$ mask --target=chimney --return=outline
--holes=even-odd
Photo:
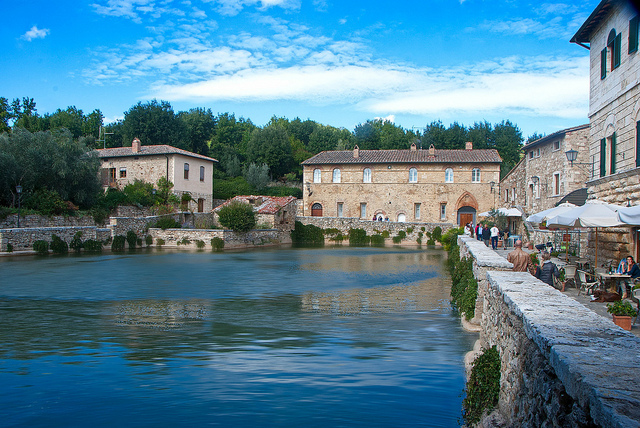
[[[141,147],[141,143],[139,139],[137,138],[135,138],[132,143],[132,151],[133,153],[137,153],[139,152]]]
[[[416,151],[417,149],[417,147],[415,143],[412,143],[410,149],[412,151]]]
[[[359,158],[359,149],[358,145],[355,145],[353,152],[353,157],[355,158]]]
[[[464,143],[466,144],[466,150],[472,150],[473,148],[472,142],[468,142]]]
[[[434,157],[435,155],[435,148],[433,144],[431,144],[429,148],[429,155],[430,157]]]

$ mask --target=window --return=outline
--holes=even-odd
[[[451,168],[447,168],[445,171],[445,183],[453,183],[453,169]]]
[[[371,183],[371,169],[369,168],[365,168],[363,171],[363,183]]]
[[[338,202],[337,205],[337,217],[343,217],[343,204],[342,202]]]
[[[319,169],[314,169],[313,174],[313,182],[316,183],[321,183],[321,170]]]
[[[556,142],[555,140],[553,147],[553,151],[556,151],[560,149],[560,142],[558,139]]]
[[[406,217],[404,213],[400,213],[399,215],[398,213],[397,220],[399,222],[404,222],[406,221]]]
[[[479,183],[481,179],[480,176],[480,169],[478,168],[474,168],[472,171],[472,182],[477,183]]]
[[[126,168],[120,168],[119,173],[119,178],[126,178],[127,176]]]
[[[639,16],[636,16],[629,21],[629,28],[628,49],[628,53],[631,54],[638,50],[639,38]]]
[[[534,155],[534,153],[535,152],[531,151],[529,153],[529,159],[533,159]]]
[[[560,173],[554,173],[553,176],[553,194],[554,196],[558,196],[560,193]]]
[[[200,166],[200,181],[203,182],[205,181],[205,168],[204,166]]]
[[[509,189],[505,189],[504,201],[507,202],[509,201]]]
[[[414,217],[416,220],[420,219],[421,213],[421,203],[415,203],[414,206]]]
[[[184,179],[187,180],[189,179],[189,165],[190,164],[186,163],[184,165]]]
[[[536,157],[540,157],[541,151],[540,153],[540,148],[537,148],[536,153]]]
[[[337,168],[333,170],[333,183],[340,183],[341,181],[341,173],[340,169],[337,169]]]
[[[610,163],[610,174],[615,174],[616,172],[616,135],[614,132],[611,137],[608,140],[609,145],[610,149],[609,157]]]
[[[440,219],[442,220],[446,220],[446,203],[441,203],[440,206]]]
[[[614,132],[610,137],[601,139],[600,144],[600,176],[603,177],[607,175],[607,173],[611,174],[615,174],[616,170],[616,135]]]
[[[417,183],[418,179],[417,169],[415,168],[410,168],[409,173],[409,182],[412,183]]]
[[[601,77],[600,75],[601,80],[602,80],[606,78],[607,70],[607,49],[605,46],[605,48],[601,50],[600,67],[601,65]]]
[[[604,177],[606,174],[606,161],[607,157],[606,153],[607,147],[607,142],[606,138],[602,138],[600,142],[600,177]]]
[[[611,72],[615,69],[620,66],[621,48],[621,34],[616,34],[615,29],[612,29],[609,34],[607,41],[607,47],[611,56]]]
[[[109,168],[109,175],[110,181],[111,183],[115,182],[116,178],[116,169],[114,168]]]
[[[366,203],[360,203],[360,218],[366,219],[367,215],[366,211]]]
[[[511,199],[514,203],[515,202],[517,197],[516,196],[516,188],[514,187],[513,186],[512,191]],[[526,206],[526,201],[525,204]]]

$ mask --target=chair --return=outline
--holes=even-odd
[[[567,281],[572,280],[575,286],[579,289],[577,286],[576,273],[576,266],[574,265],[566,265],[564,266],[565,274],[565,281]],[[571,285],[571,282],[567,282],[568,285]]]
[[[587,272],[581,270],[577,270],[578,275],[576,277],[577,282],[576,286],[578,290],[578,296],[580,293],[580,291],[582,288],[585,292],[585,294],[593,294],[593,291],[601,284],[598,282],[587,282]]]

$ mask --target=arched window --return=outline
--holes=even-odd
[[[369,168],[365,168],[363,171],[363,183],[371,183],[371,169]]]
[[[333,183],[340,183],[341,181],[341,173],[340,169],[337,168],[333,170]]]
[[[481,180],[480,169],[478,168],[474,168],[472,171],[472,182],[477,183],[479,183]]]
[[[321,183],[321,170],[319,169],[314,169],[313,174],[313,182],[316,183]]]
[[[453,183],[453,169],[451,168],[447,168],[445,171],[445,183]]]
[[[418,179],[417,169],[415,168],[410,168],[409,173],[409,182],[412,183],[417,183]]]
[[[184,179],[187,180],[189,179],[189,165],[188,163],[184,163]]]
[[[400,213],[399,215],[398,213],[397,220],[399,222],[405,222],[406,220],[406,215],[404,213]]]
[[[610,30],[607,41],[607,47],[611,56],[611,69],[612,71],[620,66],[621,54],[621,34],[616,34],[615,28]]]
[[[323,212],[322,205],[318,203],[314,203],[311,208],[311,215],[314,216],[322,216],[322,210]]]

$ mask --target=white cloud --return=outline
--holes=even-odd
[[[395,121],[395,115],[388,115],[390,116],[382,117],[375,117],[374,120],[378,120],[383,122],[387,122],[394,123]]]
[[[209,0],[218,5],[217,10],[221,15],[233,16],[237,14],[246,7],[254,6],[263,11],[273,7],[279,7],[284,9],[293,10],[300,9],[300,0]]]
[[[50,29],[38,29],[35,25],[23,35],[22,34],[21,38],[28,41],[32,41],[34,39],[40,38],[44,38],[50,33]]]

